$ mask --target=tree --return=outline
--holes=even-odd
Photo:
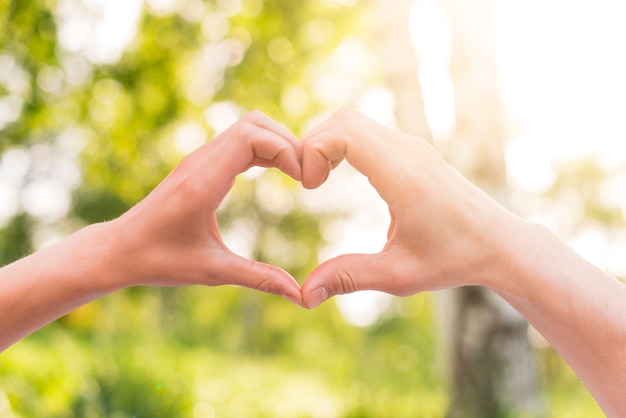
[[[536,372],[532,363],[532,351],[527,338],[527,322],[496,296],[481,288],[462,288],[448,293],[440,302],[446,306],[439,309],[448,319],[440,331],[446,334],[452,372],[450,417],[504,416],[513,411],[523,411],[535,414],[540,411]],[[502,147],[505,134],[502,119],[502,109],[497,90],[497,77],[494,60],[493,5],[490,0],[469,5],[456,2],[447,2],[447,10],[451,18],[453,37],[451,73],[455,97],[456,122],[453,138],[447,140],[444,152],[454,165],[485,190],[495,196],[506,196],[507,187]],[[418,74],[418,66],[410,39],[409,17],[412,3],[408,1],[390,3],[379,0],[376,10],[379,25],[378,38],[381,44],[381,59],[388,86],[395,99],[397,121],[400,130],[431,141]]]
[[[536,415],[541,413],[541,400],[538,393],[537,375],[533,362],[532,350],[527,337],[528,323],[496,295],[483,288],[468,287],[454,290],[452,294],[452,324],[450,331],[452,342],[452,401],[448,417],[506,416],[512,412]],[[456,127],[445,153],[448,159],[467,177],[506,206],[507,186],[503,153],[503,143],[506,133],[503,123],[503,108],[498,91],[498,76],[495,66],[494,1],[483,0],[470,4],[452,0],[445,3],[452,23],[452,46],[451,75],[454,88]]]
[[[411,40],[410,30],[407,18],[410,14],[413,2],[408,0],[395,1],[393,3],[377,0],[376,13],[378,20],[377,38],[382,70],[386,85],[393,94],[395,101],[395,114],[399,129],[407,133],[427,140],[432,142],[432,136],[429,130],[420,83],[418,76],[418,66],[414,49]]]

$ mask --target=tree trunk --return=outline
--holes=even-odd
[[[386,85],[393,95],[396,105],[395,114],[399,129],[408,134],[432,141],[424,109],[424,104],[418,76],[416,55],[411,40],[408,19],[412,4],[412,0],[376,0],[376,18],[378,25],[377,39],[379,43],[379,54],[386,81]]]
[[[502,417],[512,412],[539,416],[543,408],[538,392],[536,372],[532,360],[532,351],[527,338],[527,323],[521,316],[495,294],[483,288],[469,287],[444,293],[439,310],[444,311],[447,321],[443,321],[446,328],[443,342],[448,344],[446,352],[449,359],[452,378],[450,404],[447,416],[451,418],[470,417]],[[494,39],[493,0],[479,0],[468,2],[461,0],[445,0],[453,29],[453,44],[451,72],[455,93],[456,127],[452,138],[444,143],[446,147],[442,152],[453,165],[480,187],[500,200],[506,200],[507,188],[503,151],[504,129],[501,114],[502,109],[497,90],[497,77],[494,59]],[[408,0],[389,1],[376,0],[376,17],[379,27],[380,55],[388,87],[395,99],[398,127],[401,131],[430,140],[431,134],[428,128],[418,76],[418,65],[411,41],[408,18],[412,2]]]
[[[452,291],[450,339],[452,343],[451,358],[452,368],[451,403],[447,416],[451,418],[488,417],[504,417],[513,412],[536,416],[541,414],[542,402],[538,392],[536,370],[533,365],[532,350],[527,337],[528,325],[522,317],[494,293],[484,288],[466,287]],[[494,0],[477,0],[470,2],[462,0],[444,0],[452,25],[451,73],[455,97],[456,126],[452,139],[446,142],[448,148],[444,155],[460,172],[488,193],[506,204],[507,186],[503,149],[504,131],[502,106],[498,92],[497,72],[495,64]]]

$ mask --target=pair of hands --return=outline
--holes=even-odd
[[[112,223],[119,231],[117,244],[120,287],[136,285],[174,286],[198,284],[211,285],[234,284],[284,296],[297,304],[311,309],[333,295],[368,289],[404,296],[424,291],[477,283],[486,276],[484,267],[494,255],[495,241],[486,238],[483,233],[496,214],[504,211],[452,169],[426,141],[392,131],[352,109],[342,109],[311,131],[300,141],[284,128],[259,112],[250,113],[202,148],[187,156],[144,200]],[[221,240],[215,213],[234,183],[236,176],[253,166],[276,167],[303,184],[305,188],[316,188],[328,178],[329,172],[344,159],[365,175],[388,205],[391,217],[387,243],[379,254],[345,254],[320,265],[311,273],[301,288],[291,276],[280,268],[241,257],[231,252]]]

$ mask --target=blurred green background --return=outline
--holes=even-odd
[[[300,135],[339,106],[352,105],[401,130],[407,125],[396,119],[401,104],[391,85],[388,53],[392,46],[381,44],[380,10],[394,2],[354,0],[126,0],[0,0],[0,262],[5,264],[58,239],[84,225],[116,217],[144,197],[187,153],[202,145],[250,110],[259,109]],[[451,376],[437,294],[421,294],[406,299],[370,294],[330,301],[313,311],[305,311],[280,298],[245,289],[192,287],[178,289],[130,288],[89,304],[37,332],[0,354],[0,417],[22,417],[442,417],[449,411]],[[283,267],[301,282],[321,260],[345,251],[375,251],[384,244],[386,218],[370,189],[343,166],[343,180],[309,193],[275,170],[253,170],[241,176],[220,211],[220,223],[226,242],[238,253]],[[523,214],[551,220],[565,237],[577,237],[575,231],[593,231],[618,249],[623,241],[625,202],[606,199],[601,191],[623,184],[623,166],[607,166],[590,157],[567,158],[546,187],[530,190],[509,177],[510,205]],[[492,416],[599,417],[603,414],[574,374],[540,337],[529,330],[542,406],[533,413],[510,410]],[[423,133],[444,149],[467,149],[450,140],[444,102],[435,101],[422,72],[425,108],[432,126]],[[419,10],[444,28],[456,20],[438,21],[456,2],[447,2],[431,16],[434,0]],[[405,41],[430,40],[399,10],[394,16],[411,30]],[[523,130],[518,122],[507,121],[502,141]],[[414,60],[404,49],[393,56],[401,64]]]

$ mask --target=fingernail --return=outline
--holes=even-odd
[[[318,306],[327,299],[328,299],[328,294],[327,289],[323,286],[312,291],[309,300],[308,306],[311,310],[312,309]]]

